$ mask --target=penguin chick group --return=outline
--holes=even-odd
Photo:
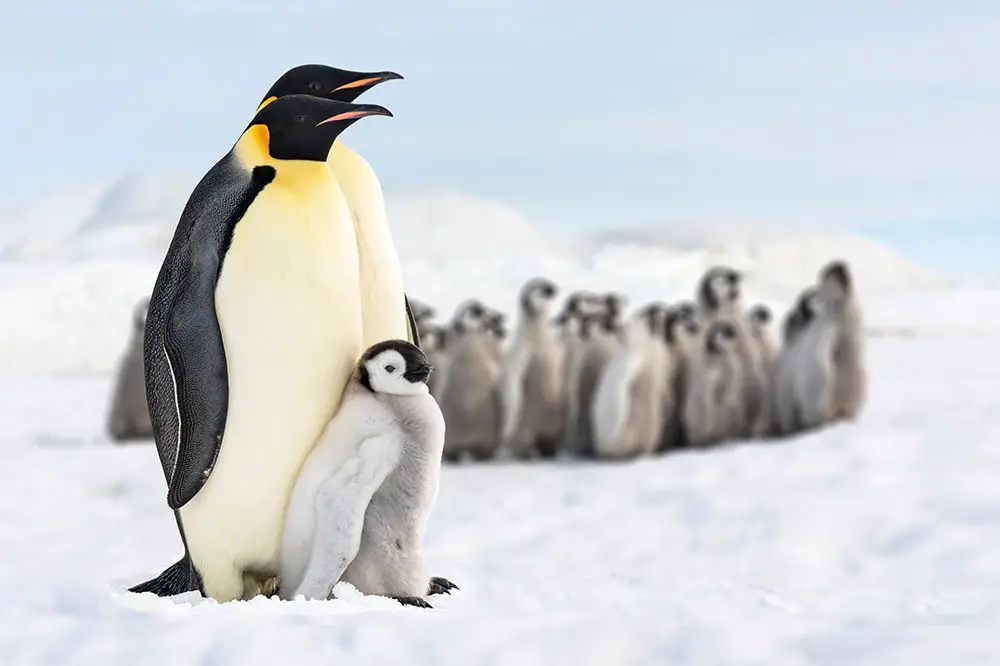
[[[699,281],[692,301],[647,303],[625,317],[626,299],[620,294],[579,291],[569,294],[557,311],[558,287],[548,279],[532,278],[520,289],[516,324],[508,336],[502,315],[475,298],[461,303],[447,323],[434,324],[432,309],[420,303],[420,312],[431,313],[417,321],[426,352],[438,371],[431,388],[447,423],[444,459],[452,463],[466,456],[478,461],[504,455],[518,459],[551,458],[560,453],[582,458],[625,459],[673,450],[710,447],[734,440],[785,436],[844,419],[856,419],[865,402],[865,370],[861,313],[847,262],[836,260],[823,267],[817,283],[802,291],[785,318],[781,340],[774,332],[773,314],[767,305],[743,306],[743,274],[726,266],[711,267]]]

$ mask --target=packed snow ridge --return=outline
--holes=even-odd
[[[803,285],[813,283],[819,266],[834,258],[848,259],[864,294],[907,291],[940,285],[940,281],[873,241],[847,233],[778,231],[734,225],[726,227],[672,225],[611,231],[587,236],[558,236],[529,221],[505,203],[449,193],[434,193],[387,200],[387,209],[410,295],[449,313],[465,298],[476,297],[505,312],[514,312],[517,290],[527,278],[542,274],[568,289],[618,290],[637,306],[645,301],[687,298],[701,274],[711,265],[726,264],[744,272],[750,297],[787,304]],[[132,307],[150,291],[180,213],[196,179],[176,175],[132,173],[111,182],[84,184],[0,214],[0,305],[9,316],[0,330],[0,373],[109,373],[126,340]]]

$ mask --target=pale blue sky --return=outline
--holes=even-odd
[[[933,239],[953,224],[980,248],[986,238],[1000,240],[1000,3],[925,0],[724,2],[462,1],[328,2],[233,0],[142,1],[138,0],[4,0],[0,7],[0,75],[6,103],[0,108],[5,159],[0,160],[0,207],[76,181],[117,175],[132,169],[201,173],[232,144],[268,84],[290,65],[318,61],[357,69],[395,69],[407,78],[368,93],[362,100],[383,103],[397,116],[358,123],[344,140],[374,163],[389,195],[441,188],[503,199],[536,221],[556,229],[658,222],[711,220],[830,225],[906,240],[910,229]],[[933,240],[913,252],[949,264],[965,259],[960,236],[944,260]]]

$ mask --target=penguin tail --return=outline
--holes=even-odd
[[[169,567],[156,577],[152,579],[129,588],[129,592],[138,593],[151,592],[161,597],[171,596],[194,591],[202,592],[200,580],[187,554],[184,555],[180,560]]]

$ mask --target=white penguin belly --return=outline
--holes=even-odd
[[[352,369],[362,351],[358,267],[354,230],[345,203],[332,177],[291,189],[276,182],[267,187],[236,228],[216,289],[216,310],[225,345],[229,375],[229,404],[225,435],[212,474],[200,492],[180,511],[191,553],[204,581],[207,594],[218,600],[238,597],[234,576],[241,577],[243,570],[276,573],[285,508],[299,469],[339,405]]]
[[[404,288],[400,261],[391,234],[386,214],[383,194],[375,173],[365,160],[338,141],[331,150],[328,160],[328,164],[343,192],[354,221],[360,270],[360,292],[363,328],[363,348],[388,339],[408,339],[408,329],[405,311]]]

